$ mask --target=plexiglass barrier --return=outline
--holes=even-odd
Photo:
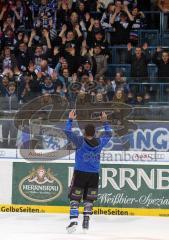
[[[108,117],[108,122],[112,130],[112,136],[109,142],[102,152],[101,157],[102,161],[114,162],[115,161],[146,161],[150,162],[152,161],[165,162],[169,160],[168,156],[169,148],[169,106],[162,104],[154,104],[150,103],[145,105],[134,104],[130,105],[119,101],[101,102],[94,102],[86,101],[82,98],[77,98],[76,103],[73,107],[76,111],[77,117],[72,126],[72,131],[78,136],[83,135],[85,125],[92,122],[96,128],[96,137],[101,137],[104,132],[103,124],[99,118],[101,112],[105,111]],[[70,108],[70,104],[57,95],[50,95],[50,102],[42,102],[43,96],[38,97],[26,104],[21,104],[17,110],[4,110],[0,112],[0,124],[1,158],[8,158],[25,159],[29,161],[41,161],[70,160],[74,160],[75,156],[76,147],[67,137],[65,133],[65,125],[68,118],[69,112],[72,108]]]

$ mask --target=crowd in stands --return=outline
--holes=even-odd
[[[125,103],[142,105],[149,102],[153,96],[153,93],[159,91],[148,86],[140,93],[136,87],[132,88],[127,81],[125,75],[122,71],[117,71],[115,75],[110,78],[106,78],[107,67],[113,57],[110,53],[109,46],[126,46],[126,50],[120,49],[118,55],[122,62],[131,64],[131,76],[135,83],[149,82],[148,71],[147,65],[151,61],[157,65],[159,81],[167,82],[169,77],[169,53],[165,50],[159,47],[153,55],[149,53],[147,42],[141,46],[138,45],[138,33],[140,29],[149,28],[154,24],[144,13],[145,11],[156,10],[169,14],[169,5],[168,1],[162,0],[154,1],[154,5],[148,0],[71,0],[26,0],[6,1],[0,0],[0,91],[3,98],[3,103],[0,108],[5,110],[9,108],[18,109],[17,103],[26,103],[37,96],[44,95],[58,94],[65,101],[74,103],[78,96],[83,99],[88,95],[92,102],[108,102],[113,101]],[[168,21],[166,17],[166,29]]]

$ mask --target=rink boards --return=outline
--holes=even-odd
[[[110,215],[123,216],[154,216],[169,217],[169,210],[163,209],[150,209],[130,208],[126,208],[98,207],[94,207],[93,212],[94,215],[105,215],[112,216]],[[5,213],[10,213],[37,213],[41,214],[50,213],[69,213],[69,207],[67,206],[41,206],[35,205],[37,206],[31,205],[33,206],[24,205],[6,204],[8,205],[2,204],[0,204],[0,212]],[[83,211],[83,207],[80,207],[80,213],[84,212]]]
[[[109,161],[111,160],[102,161],[102,166],[100,174],[99,191],[98,199],[95,203],[93,214],[98,215],[128,215],[132,216],[136,215],[145,216],[169,216],[169,174],[168,153],[156,152],[155,154],[163,157],[160,162],[154,161],[148,153],[141,152],[133,153],[131,151],[126,154],[138,156],[143,156],[144,160],[137,159],[134,161]],[[47,161],[47,159],[30,159],[30,161],[20,158],[12,158],[12,150],[7,150],[10,157],[1,157],[0,164],[0,212],[50,213],[69,213],[69,202],[67,197],[68,191],[68,187],[70,184],[73,172],[73,160],[67,159]],[[84,211],[81,206],[80,211]]]

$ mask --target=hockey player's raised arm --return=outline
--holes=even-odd
[[[111,139],[112,135],[112,131],[107,121],[107,117],[106,113],[103,112],[100,118],[100,119],[103,123],[104,129],[104,133],[102,137],[100,138],[101,144],[102,147],[106,146],[110,139]]]
[[[68,138],[70,140],[77,146],[75,147],[80,147],[82,143],[83,139],[83,137],[81,136],[77,136],[72,130],[72,125],[73,121],[76,117],[75,111],[72,110],[69,114],[69,118],[66,123],[65,131],[64,131]]]

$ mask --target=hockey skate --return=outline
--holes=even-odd
[[[78,223],[76,222],[78,221],[73,221],[75,222],[71,222],[66,228],[67,232],[70,234],[76,231]]]
[[[90,220],[89,216],[85,216],[84,214],[82,226],[84,234],[85,233],[87,233],[89,229],[89,218]]]

